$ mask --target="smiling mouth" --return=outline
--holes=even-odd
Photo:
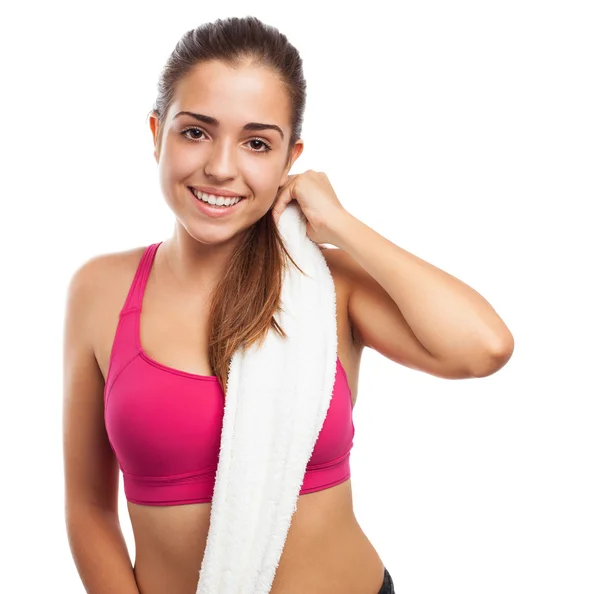
[[[207,200],[203,198],[204,193],[197,192],[194,188],[188,187],[189,190],[193,195],[196,199],[202,202],[208,206],[220,209],[224,209],[233,207],[246,198],[245,196],[241,196],[233,198],[213,196],[217,199],[221,198],[226,199],[230,201],[235,199],[235,201],[228,204],[221,204],[221,205],[214,203],[212,204]]]

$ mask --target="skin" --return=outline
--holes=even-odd
[[[200,65],[179,84],[159,141],[158,119],[149,118],[162,192],[176,219],[173,236],[161,244],[151,268],[144,296],[138,337],[146,355],[162,365],[200,375],[212,375],[208,360],[207,321],[209,296],[243,231],[269,212],[304,146],[300,139],[289,155],[290,115],[287,92],[272,72],[246,64],[236,70],[217,62]],[[119,466],[107,438],[102,404],[113,343],[121,311],[145,247],[94,258],[77,272],[70,285],[65,334],[64,438],[67,517],[80,566],[89,584],[107,580],[107,574],[90,557],[98,553],[112,572],[114,591],[148,594],[193,594],[196,590],[210,520],[210,503],[170,506],[127,505],[135,539],[134,586],[126,547],[119,528],[118,507]],[[335,249],[322,249],[336,287],[338,356],[345,371],[353,407],[356,401],[360,358],[365,345],[400,364],[445,378],[483,377],[496,371],[507,361],[513,348],[510,334],[489,303],[463,283],[393,244],[350,215],[333,232]],[[353,512],[351,479],[333,487],[300,496],[270,594],[376,594],[383,580],[384,564],[361,529]],[[198,211],[187,185],[208,185],[248,195],[235,214],[214,220]],[[189,117],[174,118],[183,109],[215,117],[222,123],[218,128]],[[283,140],[276,131],[242,131],[247,122],[273,123],[283,130]],[[320,181],[327,192],[331,187],[312,173],[310,179]],[[259,139],[266,141],[274,150],[266,153]],[[184,137],[183,130],[196,127]]]
[[[150,122],[162,193],[175,216],[174,234],[159,247],[146,289],[139,335],[147,354],[164,364],[199,374],[210,374],[205,339],[208,298],[242,232],[271,211],[279,190],[285,183],[290,169],[303,150],[303,140],[297,140],[288,158],[288,144],[291,132],[289,99],[284,87],[271,71],[247,65],[235,70],[217,61],[200,65],[178,85],[176,96],[166,116],[163,133],[159,140],[158,119],[152,114]],[[273,594],[363,594],[379,591],[383,578],[384,564],[356,521],[353,510],[350,478],[339,485],[300,497],[271,590]],[[168,590],[174,594],[194,593],[209,528],[210,504],[156,507],[127,503],[136,542],[135,575],[141,594],[158,594]],[[104,301],[106,315],[98,317],[97,358],[105,380],[118,316],[143,250],[135,250],[120,255],[111,267],[113,294]],[[349,285],[344,275],[339,274],[334,250],[323,250],[336,284],[339,356],[346,371],[353,405],[356,397],[360,348],[353,344],[347,312]],[[203,185],[230,190],[248,197],[235,215],[216,220],[199,213],[189,195],[188,185]],[[189,116],[173,117],[182,109],[211,116],[221,122],[216,128]],[[274,124],[283,129],[283,140],[276,130],[242,131],[247,121]],[[265,140],[273,150],[263,153],[265,146],[251,139]],[[192,126],[203,130],[190,131],[185,138],[181,132]],[[190,329],[189,319],[199,322]]]
[[[165,241],[164,254],[174,277],[187,286],[193,277],[198,288],[212,287],[220,276],[239,238],[240,232],[250,227],[271,209],[280,187],[284,185],[289,171],[303,150],[304,144],[301,138],[296,142],[288,159],[288,145],[291,132],[291,110],[288,95],[282,83],[269,71],[247,65],[237,70],[217,61],[201,64],[178,84],[176,96],[166,115],[160,147],[157,143],[159,121],[154,113],[150,118],[161,190],[176,219],[173,237]],[[248,198],[235,216],[218,219],[200,216],[190,198],[188,189],[190,185],[207,186],[234,191]],[[277,125],[283,130],[284,139],[275,130],[242,131],[243,125],[250,121]],[[217,128],[187,115],[173,118],[181,110],[211,115],[221,123]],[[252,138],[262,139],[273,149],[267,153],[265,145]],[[191,126],[203,129],[180,134]]]

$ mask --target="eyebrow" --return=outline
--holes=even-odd
[[[220,123],[217,119],[210,116],[205,115],[188,111],[180,111],[174,116],[174,120],[180,116],[188,115],[206,124],[218,127]],[[243,130],[254,131],[260,131],[270,129],[278,131],[283,140],[284,134],[281,128],[277,125],[253,122],[249,122],[243,126]]]

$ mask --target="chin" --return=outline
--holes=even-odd
[[[239,228],[235,228],[231,225],[214,225],[209,222],[187,221],[184,226],[189,235],[199,243],[206,245],[215,245],[226,244],[237,241],[247,227]]]
[[[233,240],[239,235],[239,231],[233,232],[224,227],[220,229],[212,228],[207,225],[200,226],[196,225],[192,225],[186,227],[191,237],[201,244],[210,245],[216,245],[228,243]]]

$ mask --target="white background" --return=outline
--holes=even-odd
[[[0,214],[2,273],[1,502],[2,592],[84,592],[69,550],[65,528],[62,444],[62,336],[67,282],[77,267],[95,255],[146,245],[170,237],[174,219],[160,192],[147,116],[154,100],[159,72],[179,37],[189,29],[220,17],[253,15],[281,30],[301,52],[308,84],[303,153],[290,173],[325,171],[345,208],[391,241],[465,281],[491,303],[515,336],[514,356],[500,372],[483,379],[445,381],[398,365],[371,350],[364,353],[355,415],[356,437],[351,460],[355,515],[403,594],[600,593],[600,526],[598,336],[598,224],[600,135],[599,22],[596,3],[540,1],[464,2],[367,2],[367,9],[351,9],[345,3],[189,2],[27,3],[2,15],[2,164]],[[120,519],[132,558],[135,548],[120,479]]]

